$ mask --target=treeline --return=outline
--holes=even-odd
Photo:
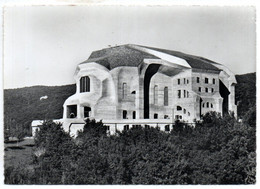
[[[85,125],[83,131],[79,133],[78,137],[73,139],[63,130],[61,126],[51,122],[47,122],[42,126],[35,139],[36,145],[34,156],[33,168],[27,169],[23,167],[14,168],[12,167],[5,169],[5,183],[8,184],[254,184],[256,181],[256,138],[255,111],[247,114],[244,118],[244,123],[240,123],[232,116],[221,117],[220,115],[214,112],[207,113],[203,118],[201,123],[196,123],[196,127],[191,127],[181,122],[177,122],[170,133],[163,132],[156,128],[137,128],[117,133],[116,135],[108,136],[105,128],[102,123],[88,120]]]

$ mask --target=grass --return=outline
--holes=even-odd
[[[28,167],[32,162],[32,155],[33,151],[34,141],[33,139],[26,139],[22,141],[17,143],[11,143],[5,144],[4,159],[4,164],[5,168],[12,166],[16,167],[17,166]]]

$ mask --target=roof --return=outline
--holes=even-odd
[[[155,51],[180,58],[185,60],[190,66],[192,68],[208,70],[220,71],[220,69],[213,65],[219,64],[205,58],[187,54],[181,52],[169,50],[143,46],[137,45],[131,45],[127,44],[129,45],[124,45],[108,48],[92,52],[89,58],[85,61],[80,64],[95,62],[100,64],[111,70],[112,69],[121,66],[130,66],[134,67],[138,66],[146,59],[162,59],[157,56],[150,51]],[[140,48],[143,49],[145,50],[140,50]]]

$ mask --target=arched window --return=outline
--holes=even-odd
[[[208,93],[208,88],[205,88],[205,92]]]
[[[177,111],[182,110],[182,107],[181,106],[177,106]]]
[[[127,84],[125,83],[123,83],[123,92],[122,90],[123,94],[123,99],[125,99],[127,95]]]
[[[207,108],[209,108],[209,102],[207,102]]]
[[[154,87],[154,104],[157,105],[158,103],[158,87],[156,84]]]
[[[125,110],[123,110],[123,119],[127,119],[127,111]]]
[[[168,87],[165,87],[164,90],[164,106],[168,106]]]
[[[133,111],[132,117],[134,118],[132,119],[136,119],[136,111]]]
[[[154,119],[158,119],[158,114],[156,112],[154,115]]]
[[[83,76],[85,77],[81,77],[80,82],[80,92],[90,92],[90,78],[87,76]]]

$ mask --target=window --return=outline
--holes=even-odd
[[[208,81],[208,78],[205,78],[205,82],[207,85]]]
[[[169,125],[165,125],[165,131],[170,131],[170,126]]]
[[[207,102],[207,108],[209,108],[209,102]]]
[[[175,118],[176,119],[178,120],[179,119],[179,115],[176,115]]]
[[[211,108],[213,108],[213,104],[211,102]]]
[[[84,115],[85,119],[86,117],[90,117],[91,108],[89,107],[84,107]]]
[[[150,125],[145,125],[145,129],[149,129],[150,127]]]
[[[208,93],[208,88],[205,88],[205,92]]]
[[[67,108],[67,118],[76,118],[77,116],[77,105],[68,105]]]
[[[123,94],[123,99],[125,99],[127,95],[127,84],[125,83],[123,83],[123,92],[122,96]]]
[[[186,90],[184,90],[184,98],[186,98]]]
[[[90,92],[90,78],[87,76],[83,77],[81,77],[80,82],[80,92]]]
[[[186,114],[186,109],[183,110],[184,114]]]
[[[184,84],[186,84],[186,78],[184,78]]]
[[[212,93],[214,92],[214,88],[211,89]]]
[[[189,80],[187,78],[187,84],[189,84]]]
[[[182,119],[182,116],[180,114],[179,118]]]
[[[136,91],[132,91],[131,94],[136,94]]]
[[[181,90],[178,90],[178,98],[181,98]]]
[[[190,116],[190,112],[188,112],[188,116]]]
[[[169,116],[168,115],[164,115],[164,119],[169,119]]]
[[[204,104],[203,102],[202,107],[204,107],[205,102]]]
[[[134,118],[132,119],[136,119],[136,111],[133,111],[132,117]]]
[[[168,87],[165,87],[164,90],[164,106],[168,106]]]
[[[182,109],[182,107],[181,106],[177,106],[177,111],[183,110]]]
[[[178,85],[180,85],[180,79],[178,79]]]
[[[189,98],[189,91],[187,91],[187,98]]]
[[[201,87],[200,88],[199,86],[198,91],[201,92]]]
[[[197,77],[197,83],[200,83],[200,79],[201,78]]]
[[[125,110],[123,110],[123,119],[127,119],[127,111]]]
[[[108,132],[110,130],[110,126],[104,126]]]
[[[158,103],[158,87],[156,84],[154,87],[154,104],[157,105]]]
[[[214,77],[212,83],[215,84],[215,80]]]
[[[158,119],[158,114],[156,112],[154,115],[154,119]]]
[[[129,125],[124,125],[124,130],[129,130]]]

